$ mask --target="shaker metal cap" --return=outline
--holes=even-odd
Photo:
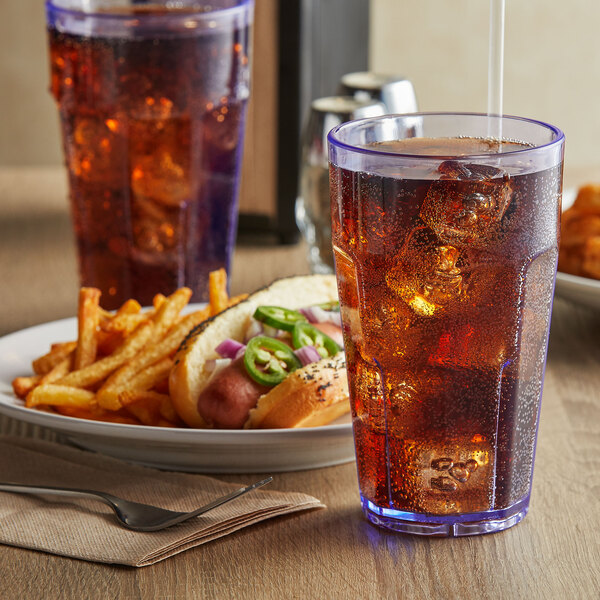
[[[412,83],[407,79],[401,76],[387,75],[370,72],[354,72],[342,76],[340,82],[340,93],[351,96],[357,99],[374,99],[385,103],[388,113],[409,113],[418,111],[415,92]]]

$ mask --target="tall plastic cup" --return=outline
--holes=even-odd
[[[350,388],[359,485],[364,513],[370,521],[393,530],[426,535],[458,536],[498,531],[518,523],[528,511],[558,250],[564,136],[560,130],[544,123],[513,117],[489,117],[477,114],[412,114],[361,120],[340,125],[329,133],[329,149],[333,244],[342,315]],[[503,131],[503,143],[487,138],[487,131]]]
[[[208,272],[224,266],[228,271],[236,234],[238,194],[246,108],[249,91],[249,31],[253,16],[253,0],[214,0],[207,9],[190,0],[174,3],[158,0],[148,4],[127,0],[49,0],[46,5],[51,71],[51,92],[58,103],[82,285],[101,288],[104,307],[113,309],[130,296],[147,305],[158,291],[166,295],[182,285],[192,288],[196,302],[208,299]]]

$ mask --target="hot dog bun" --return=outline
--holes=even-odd
[[[325,302],[337,300],[337,287],[334,275],[292,276],[279,280],[252,294],[245,300],[203,323],[191,332],[178,351],[169,381],[170,393],[175,410],[186,424],[195,428],[211,427],[198,412],[198,398],[210,379],[212,373],[205,366],[206,361],[215,357],[215,349],[220,342],[228,338],[242,341],[248,321],[259,305],[274,305],[294,309]],[[244,428],[264,428],[305,427],[323,425],[349,411],[348,392],[344,355],[340,353],[336,357],[323,359],[295,371],[282,382],[261,396],[245,424]]]
[[[256,408],[250,410],[249,417],[243,428],[280,428],[311,427],[325,425],[349,411],[348,388],[344,356],[340,353],[334,357],[310,364],[293,372],[281,383],[273,388],[259,399]]]

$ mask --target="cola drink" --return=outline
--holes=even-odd
[[[340,151],[330,147],[333,244],[344,331],[359,481],[364,511],[373,522],[401,531],[447,535],[484,532],[509,526],[524,516],[529,498],[558,246],[558,211],[563,163],[538,169],[523,161],[523,166],[507,168],[497,156],[518,157],[532,148],[528,143],[503,142],[501,151],[493,140],[471,138],[413,139],[364,144],[358,148],[365,169],[360,169]],[[330,144],[337,142],[335,131],[330,136]]]
[[[154,3],[89,14],[61,10],[61,2],[48,2],[51,90],[59,109],[82,285],[98,287],[103,291],[103,306],[114,309],[130,296],[147,305],[156,293],[169,294],[182,285],[192,288],[195,301],[208,300],[208,272],[221,267],[229,268],[237,222],[237,198],[246,106],[249,93],[249,16],[250,1],[217,2],[207,11],[183,3],[174,8]],[[230,10],[218,12],[221,3]]]

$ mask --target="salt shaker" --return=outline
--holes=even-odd
[[[312,273],[334,273],[334,268],[331,235],[331,227],[327,141],[327,135],[332,128],[344,122],[356,119],[386,115],[386,105],[379,101],[366,98],[360,99],[347,96],[333,96],[314,100],[311,104],[309,117],[302,138],[302,160],[300,176],[300,192],[296,204],[296,219],[298,226],[308,245],[308,261]]]

